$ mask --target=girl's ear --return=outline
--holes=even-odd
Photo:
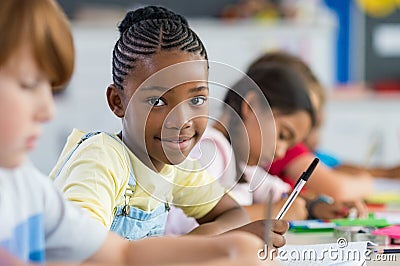
[[[250,116],[254,116],[254,109],[256,108],[257,102],[257,96],[256,92],[252,91],[249,91],[245,96],[245,97],[242,102],[241,111],[242,117],[244,121]]]
[[[122,90],[115,87],[116,86],[112,84],[108,86],[106,93],[108,104],[110,108],[115,115],[120,118],[124,118],[125,111],[122,100],[122,94],[123,94]]]

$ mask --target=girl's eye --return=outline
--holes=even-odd
[[[195,97],[190,100],[191,104],[196,105],[201,105],[203,104],[207,101],[207,97],[201,96],[197,96],[199,97]]]
[[[281,132],[279,135],[279,139],[282,140],[289,140],[290,137],[288,136],[289,135]]]
[[[21,82],[20,86],[21,86],[22,89],[27,90],[31,90],[35,89],[38,85],[38,82]]]
[[[166,104],[165,103],[161,98],[155,98],[157,97],[148,99],[148,101],[147,101],[150,105],[158,107],[158,106],[162,106]]]

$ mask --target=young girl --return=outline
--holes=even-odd
[[[358,213],[361,217],[365,212],[365,208],[360,200],[372,191],[372,180],[370,176],[364,174],[352,175],[330,169],[322,164],[319,164],[315,170],[311,179],[307,182],[306,187],[315,194],[319,195],[315,199],[308,202],[310,217],[331,218],[347,216],[349,208],[354,207],[358,210]],[[255,61],[250,67],[250,69],[266,64],[277,63],[283,64],[299,73],[306,83],[313,105],[317,115],[317,122],[311,131],[307,138],[315,134],[315,130],[319,127],[322,119],[321,108],[325,101],[325,96],[321,85],[309,67],[299,58],[283,52],[276,52],[267,54]],[[310,152],[304,142],[301,142],[289,149],[283,158],[278,158],[274,161],[269,170],[271,174],[279,176],[284,180],[293,186],[299,176],[308,165],[315,155]],[[334,199],[329,200],[332,204],[326,201],[327,197],[323,195],[327,195]],[[309,209],[312,205],[313,210]]]
[[[71,134],[57,164],[51,174],[57,187],[61,189],[67,199],[76,203],[104,226],[131,240],[163,234],[170,202],[183,209],[186,215],[196,218],[201,225],[191,233],[215,235],[238,227],[248,222],[247,214],[234,200],[224,193],[223,188],[204,171],[198,169],[195,161],[184,160],[204,132],[207,123],[208,109],[208,64],[206,51],[201,41],[188,25],[187,21],[181,16],[161,7],[145,7],[128,13],[119,26],[120,35],[113,52],[113,84],[107,88],[107,97],[109,106],[116,116],[123,119],[123,129],[119,134],[95,133],[86,134],[76,130]],[[284,244],[283,234],[287,229],[287,222],[277,221],[273,230],[272,242],[276,247]],[[245,225],[242,230],[252,231],[261,236],[263,235],[263,223]]]
[[[0,32],[2,36],[0,43],[0,234],[0,265],[21,265],[29,262],[42,264],[47,261],[83,262],[96,265],[123,265],[127,264],[146,265],[164,264],[199,265],[210,264],[225,265],[229,264],[242,265],[246,263],[251,265],[261,263],[255,254],[262,245],[261,241],[253,235],[238,232],[212,238],[190,237],[175,239],[157,238],[134,242],[129,242],[106,230],[94,220],[84,215],[70,203],[66,202],[50,181],[40,173],[25,158],[29,150],[33,149],[41,131],[41,124],[52,118],[54,106],[51,93],[65,86],[70,78],[74,63],[74,52],[72,36],[66,17],[57,4],[51,0],[16,0],[0,2]]]

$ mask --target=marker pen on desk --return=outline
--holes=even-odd
[[[286,213],[292,204],[295,199],[298,195],[305,184],[308,180],[312,173],[316,167],[319,161],[319,158],[315,158],[310,165],[306,171],[302,173],[302,174],[296,183],[294,188],[292,192],[287,200],[278,214],[276,218],[278,220],[282,218]]]
[[[390,249],[374,250],[375,253],[380,254],[396,254],[400,253],[400,249],[392,249],[388,248]]]

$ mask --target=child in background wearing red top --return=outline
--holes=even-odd
[[[372,178],[367,174],[350,175],[346,173],[337,171],[319,163],[312,176],[306,185],[308,192],[318,195],[324,195],[321,197],[317,197],[313,200],[309,201],[308,206],[314,208],[308,208],[310,217],[327,218],[331,218],[347,216],[350,208],[356,208],[359,216],[365,215],[365,208],[362,199],[372,192]],[[316,123],[308,136],[313,135],[316,128],[318,129],[321,123],[322,118],[320,110],[325,100],[323,89],[321,85],[309,67],[299,58],[283,52],[276,52],[267,54],[255,61],[250,67],[250,69],[261,65],[280,62],[286,66],[291,68],[301,75],[307,84],[311,100],[317,116]],[[300,142],[288,149],[285,155],[281,158],[276,158],[269,169],[270,174],[277,175],[293,186],[303,171],[304,171],[315,156],[309,149],[304,142]],[[326,195],[333,200],[328,201]]]

